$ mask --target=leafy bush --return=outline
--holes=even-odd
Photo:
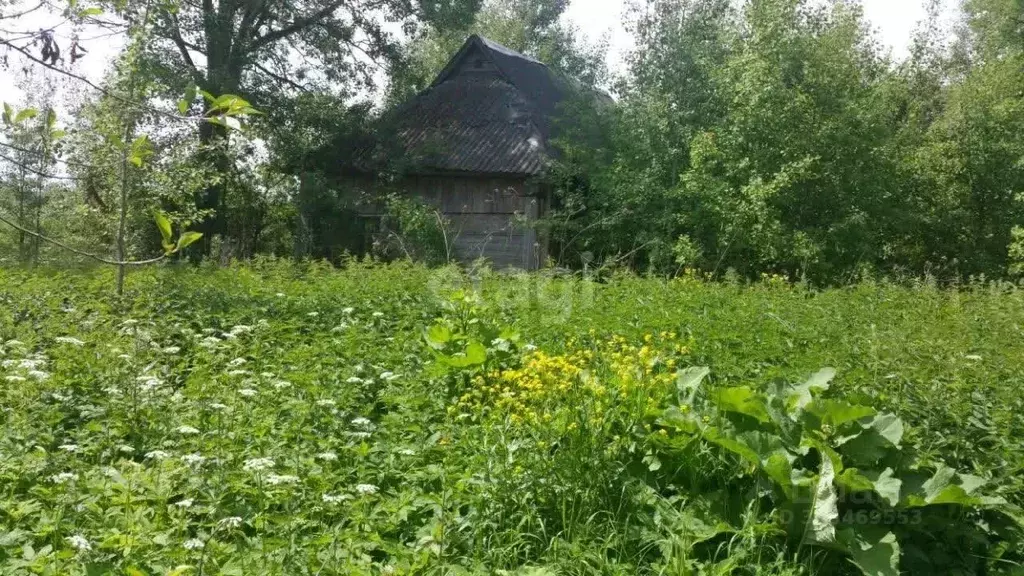
[[[1016,508],[1024,499],[1019,469],[1024,460],[1019,327],[1024,320],[1022,294],[1006,285],[980,284],[941,292],[926,282],[907,287],[873,284],[819,292],[772,277],[746,286],[706,283],[692,275],[671,282],[618,275],[599,285],[584,278],[497,274],[349,261],[343,267],[260,259],[245,267],[147,268],[129,276],[124,298],[109,295],[112,271],[0,270],[0,572],[6,574],[709,574],[859,574],[853,561],[891,571],[896,549],[901,573],[1004,573],[1021,562]],[[827,364],[837,367],[837,377],[786,387]]]

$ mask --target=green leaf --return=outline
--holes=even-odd
[[[792,465],[789,458],[783,453],[778,452],[771,455],[764,463],[763,469],[768,476],[780,486],[787,495],[790,495],[792,490]]]
[[[789,410],[803,410],[805,406],[811,402],[813,398],[812,391],[822,392],[828,390],[831,380],[835,377],[836,371],[831,368],[824,368],[812,376],[803,384],[792,387],[787,403]]]
[[[871,481],[875,492],[892,506],[896,506],[899,502],[902,485],[902,480],[896,476],[892,468],[887,468],[880,473],[865,473]]]
[[[195,231],[189,231],[182,234],[179,238],[175,251],[181,251],[202,238],[203,234]]]
[[[902,420],[891,413],[878,414],[871,423],[867,427],[875,431],[881,436],[887,440],[895,447],[899,448],[904,431],[904,426]]]
[[[858,568],[866,576],[900,576],[900,548],[896,535],[881,528],[872,526],[859,526],[855,528],[843,529],[841,539],[846,546],[851,556],[849,561]]]
[[[446,358],[446,363],[450,366],[457,368],[464,368],[481,365],[486,362],[487,354],[486,347],[479,342],[473,341],[468,344],[464,353],[451,356]]]
[[[714,394],[715,401],[719,408],[724,411],[743,414],[751,417],[762,423],[767,423],[771,421],[764,398],[747,386],[717,389]]]
[[[874,485],[869,478],[862,474],[855,468],[848,468],[843,470],[840,474],[836,476],[836,484],[848,491],[853,492],[869,492],[874,490]]]
[[[761,466],[761,461],[759,455],[751,447],[716,427],[709,427],[704,432],[703,438],[707,441],[724,449],[738,456],[742,459],[756,466]]]
[[[154,218],[162,237],[163,243],[165,248],[171,244],[172,236],[172,226],[170,221],[164,213],[160,211],[154,213]]]
[[[152,156],[154,153],[148,136],[143,135],[135,139],[132,144],[128,160],[137,167],[141,167],[146,159]]]
[[[443,325],[439,324],[435,324],[425,331],[424,336],[426,342],[430,348],[437,350],[442,350],[452,339],[452,333],[450,329]]]
[[[102,15],[104,11],[98,7],[91,7],[85,9],[78,13],[79,17],[83,18]]]
[[[190,102],[184,99],[178,101],[177,106],[178,111],[182,115],[186,114],[190,106]]]
[[[38,115],[38,111],[33,108],[27,108],[18,112],[14,119],[14,123],[16,124],[28,119],[34,118]]]
[[[806,412],[818,417],[822,424],[838,427],[844,424],[862,419],[876,414],[876,410],[866,406],[849,404],[841,401],[825,399],[818,399],[813,401],[806,406]]]
[[[679,402],[681,404],[692,404],[700,385],[705,378],[709,375],[710,371],[708,367],[699,367],[695,366],[680,370],[677,374],[677,387]]]
[[[12,106],[9,103],[5,102],[3,104],[3,120],[4,124],[9,125],[13,122],[13,116],[14,114]]]
[[[835,525],[839,518],[838,505],[838,495],[834,485],[835,472],[831,460],[827,458],[821,458],[821,470],[814,495],[814,501],[808,535],[813,543],[827,543],[834,542],[836,538]]]

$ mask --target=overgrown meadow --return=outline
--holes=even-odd
[[[130,274],[124,299],[112,297],[113,275],[105,271],[0,270],[0,573],[72,575],[587,574],[1020,574],[1023,561],[1020,506],[1024,501],[1024,292],[1006,285],[866,284],[821,291],[769,277],[754,285],[619,277],[605,281],[350,263],[343,268],[258,261],[244,268],[143,269]]]

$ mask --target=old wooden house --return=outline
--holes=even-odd
[[[542,179],[553,153],[551,144],[564,105],[576,86],[543,63],[474,34],[464,44],[430,86],[386,116],[382,125],[390,144],[374,148],[387,150],[388,160],[394,165],[400,158],[401,176],[391,187],[424,200],[445,216],[452,253],[463,262],[486,257],[495,267],[538,268],[546,257],[546,241],[533,225],[549,208],[550,196]],[[352,164],[372,167],[363,171],[363,178],[371,178],[374,164],[363,157]],[[361,170],[349,171],[354,179]],[[375,216],[372,210],[363,215]]]

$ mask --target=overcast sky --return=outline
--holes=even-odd
[[[622,26],[622,15],[629,0],[574,0],[566,14],[567,19],[577,25],[591,40],[595,40],[603,34],[608,34],[610,39],[609,59],[613,64],[620,61],[622,56],[631,46],[631,39]],[[894,57],[900,58],[906,56],[913,29],[925,17],[924,0],[861,0],[866,16],[875,28],[881,41],[892,48]],[[946,19],[951,18],[959,5],[959,0],[944,0]]]
[[[622,18],[627,0],[574,0],[565,16],[567,20],[573,23],[591,40],[596,40],[607,33],[610,41],[609,59],[614,69],[631,46],[631,39],[623,27]],[[862,0],[866,15],[876,28],[881,41],[892,48],[895,57],[905,56],[913,28],[924,17],[923,0]],[[101,79],[107,62],[117,52],[119,45],[108,38],[85,43],[90,51],[89,56],[78,63],[75,70],[96,81]],[[13,87],[17,70],[5,70],[0,67],[0,101],[18,101],[21,93]],[[52,15],[43,18],[35,17],[17,23],[3,22],[6,29],[32,30],[53,25],[60,20]],[[958,0],[944,0],[947,4],[947,15],[952,15]],[[61,43],[66,49],[68,40],[65,36]]]

